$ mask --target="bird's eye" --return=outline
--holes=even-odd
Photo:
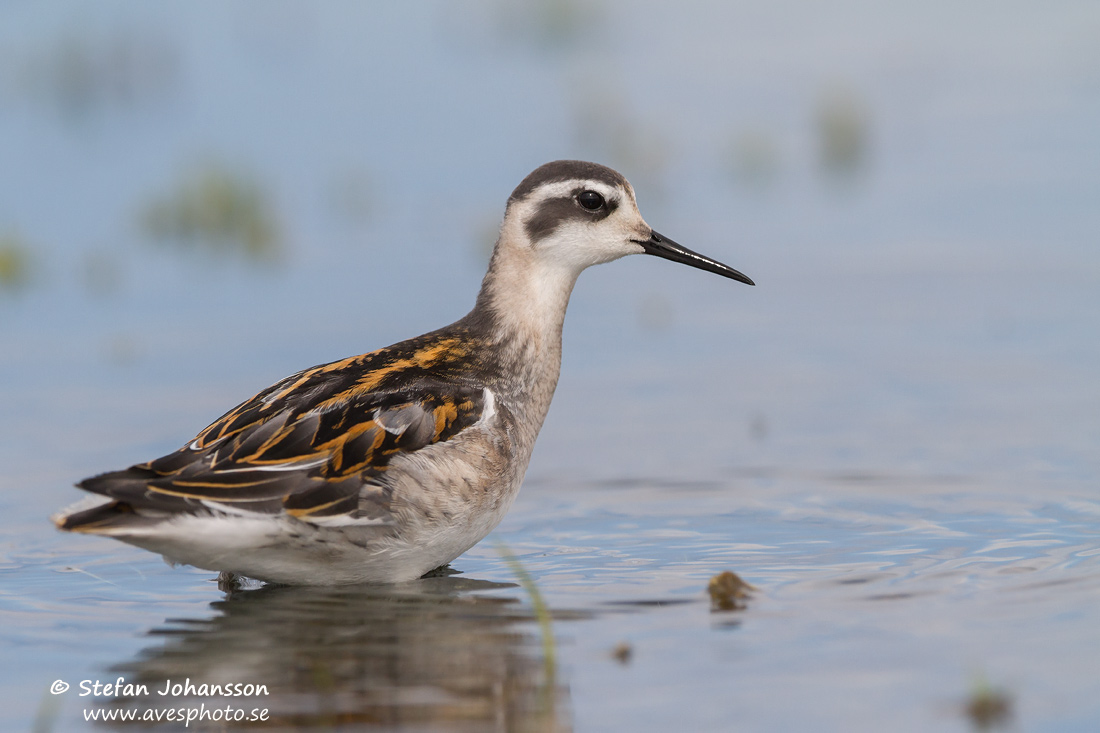
[[[585,209],[591,211],[596,211],[603,207],[605,203],[603,196],[595,191],[590,190],[586,190],[576,195],[577,202]]]

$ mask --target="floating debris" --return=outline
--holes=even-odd
[[[620,641],[611,651],[611,656],[618,662],[623,665],[629,664],[632,659],[634,651],[633,647],[628,641]]]
[[[711,599],[711,612],[741,610],[746,607],[746,602],[751,596],[750,592],[754,587],[741,579],[738,575],[730,571],[725,571],[712,577],[707,589]]]
[[[238,251],[253,260],[272,260],[278,256],[280,247],[279,228],[267,195],[260,185],[252,179],[219,165],[211,165],[182,179],[171,193],[146,205],[141,216],[141,222],[147,234],[156,239],[188,245],[204,245],[215,252]]]
[[[984,677],[980,677],[975,683],[972,691],[964,707],[964,711],[976,730],[981,731],[989,731],[1001,727],[1005,727],[1012,721],[1013,715],[1011,695],[1005,691],[993,688]]]

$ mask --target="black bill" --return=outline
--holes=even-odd
[[[653,231],[648,240],[633,240],[644,248],[646,253],[694,267],[742,282],[749,285],[756,285],[751,279],[742,273],[724,264],[693,251]]]

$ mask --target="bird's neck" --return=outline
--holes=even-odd
[[[529,251],[497,246],[474,308],[484,314],[498,342],[535,349],[541,352],[559,350],[565,313],[578,274],[568,269],[541,261]]]
[[[482,331],[492,345],[505,385],[513,390],[513,400],[537,431],[548,409],[560,372],[562,329],[567,306],[578,272],[541,260],[529,246],[516,246],[504,240],[497,245],[471,317],[480,324]]]

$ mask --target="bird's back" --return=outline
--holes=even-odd
[[[432,445],[442,454],[467,446],[487,417],[500,418],[489,384],[499,377],[483,352],[483,339],[461,321],[446,328],[380,350],[309,368],[278,382],[223,415],[182,448],[157,459],[83,480],[78,486],[111,501],[57,517],[61,529],[111,535],[130,542],[150,528],[185,517],[208,518],[230,515],[249,519],[265,517],[300,521],[314,526],[371,527],[375,535],[403,520],[404,499],[396,489],[418,471],[415,464],[402,461]],[[417,474],[413,480],[423,484],[425,477]]]

